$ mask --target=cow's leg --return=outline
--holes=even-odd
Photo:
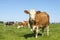
[[[49,26],[46,27],[47,31],[47,36],[49,36]]]
[[[31,31],[33,31],[32,26],[32,24],[29,24],[29,25],[31,29]]]
[[[36,26],[34,24],[33,28],[33,32],[35,30]]]
[[[42,28],[42,36],[44,36],[44,28]]]
[[[36,26],[34,25],[32,25],[31,31],[35,31]]]
[[[36,32],[35,36],[37,39],[38,33],[38,27],[36,27]]]
[[[33,31],[32,25],[30,25],[31,31]]]
[[[30,24],[28,24],[28,28],[30,28]]]

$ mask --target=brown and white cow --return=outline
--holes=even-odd
[[[30,10],[25,10],[23,11],[27,14],[29,14],[29,23],[31,28],[31,32],[32,30],[35,34],[36,39],[38,34],[39,29],[39,27],[40,29],[41,27],[43,32],[45,28],[47,32],[47,35],[49,35],[49,15],[45,12],[35,11],[37,10],[32,9]],[[42,33],[42,35],[43,35],[43,34]]]
[[[18,22],[18,27],[16,28],[23,28],[24,25],[23,22]]]
[[[30,28],[29,21],[24,21],[26,27],[27,26],[29,28]]]
[[[27,21],[22,21],[24,22],[19,22],[18,25],[17,29],[18,28],[29,27],[29,22]]]

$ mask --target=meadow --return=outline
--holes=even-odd
[[[38,38],[37,39],[33,36],[33,32],[30,31],[30,28],[24,27],[26,28],[17,29],[17,25],[9,26],[5,26],[2,24],[0,24],[0,40],[56,40],[60,40],[60,24],[50,24],[50,35],[48,36],[45,35],[45,36],[38,35]]]

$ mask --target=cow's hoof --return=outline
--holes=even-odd
[[[38,36],[34,37],[37,38],[37,37]]]
[[[32,28],[31,31],[33,32]]]

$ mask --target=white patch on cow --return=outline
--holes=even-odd
[[[20,26],[19,24],[17,28],[23,28],[23,25]]]
[[[49,26],[47,26],[47,36],[49,36]]]
[[[35,20],[35,16],[36,12],[34,9],[32,9],[28,12],[30,13],[30,18],[34,20]]]
[[[33,28],[31,28],[31,31],[34,31],[36,27],[37,26],[33,26]]]
[[[36,26],[33,26],[33,30],[35,30]]]
[[[19,24],[17,28],[20,28]]]
[[[38,25],[36,29],[36,33],[35,37],[37,38],[38,34],[38,30],[39,32],[38,27]]]
[[[33,32],[33,29],[30,30]]]

